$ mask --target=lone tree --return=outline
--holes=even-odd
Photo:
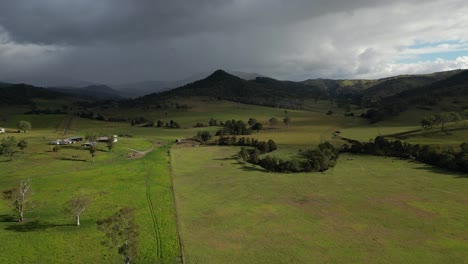
[[[30,178],[21,181],[17,189],[12,190],[7,193],[9,193],[8,198],[10,198],[13,202],[12,204],[13,208],[18,215],[18,222],[22,222],[24,219],[24,212],[30,209],[30,205],[31,205],[30,201],[31,187],[31,182]]]
[[[263,125],[261,123],[257,122],[258,123],[255,123],[252,127],[253,130],[257,130],[258,131],[263,129]]]
[[[279,122],[277,118],[273,117],[269,119],[270,126],[276,126]]]
[[[258,124],[258,121],[254,118],[249,118],[248,123],[252,128],[257,122]]]
[[[286,116],[283,120],[283,121],[287,128],[288,126],[289,128],[289,124],[291,123],[291,118],[288,116]]]
[[[245,162],[249,160],[249,154],[248,150],[244,147],[241,147],[241,149],[239,153],[239,156],[242,160],[243,161]]]
[[[32,128],[31,123],[27,121],[21,120],[22,121],[18,121],[17,125],[18,129],[22,130],[25,133]]]
[[[135,221],[135,213],[133,208],[127,207],[122,208],[116,213],[108,218],[97,221],[98,230],[102,231],[108,239],[102,243],[112,249],[116,248],[125,263],[128,264],[137,257],[137,249],[138,227]]]
[[[91,144],[89,148],[89,151],[92,158],[92,162],[94,163],[95,161],[95,157],[97,149],[97,148],[96,144]]]
[[[196,138],[200,140],[203,144],[207,141],[211,139],[212,137],[211,133],[208,131],[199,131],[197,134]]]
[[[13,137],[8,137],[6,138],[1,140],[0,145],[0,154],[5,156],[9,158],[10,162],[12,160],[15,152],[15,148],[17,145],[16,139]]]
[[[444,112],[437,114],[435,117],[436,122],[441,125],[441,130],[445,132],[446,133],[448,133],[445,128],[446,123],[452,122],[456,122],[461,120],[461,117],[459,113],[455,112]]]
[[[107,147],[111,153],[112,151],[112,150],[115,144],[115,141],[113,137],[109,136],[108,139],[107,143],[106,141]]]
[[[88,198],[83,196],[74,196],[66,203],[64,208],[64,212],[69,214],[73,214],[76,220],[76,225],[80,227],[80,218],[81,214],[85,211],[90,202]]]
[[[424,130],[425,129],[429,129],[433,127],[435,123],[436,119],[435,116],[431,115],[431,116],[423,118],[420,123]]]
[[[17,147],[19,147],[23,152],[24,148],[26,148],[28,146],[28,142],[27,141],[23,139],[24,140],[21,140],[18,142]]]

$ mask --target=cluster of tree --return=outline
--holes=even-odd
[[[96,113],[92,111],[83,111],[79,112],[76,112],[75,115],[80,117],[81,118],[93,119],[96,120],[114,122],[128,122],[129,120],[128,118],[116,117],[107,117],[99,113]]]
[[[240,120],[227,120],[223,125],[223,129],[217,131],[216,134],[217,136],[226,135],[249,135],[252,133],[252,129],[248,127],[244,121]]]
[[[227,146],[242,146],[253,147],[258,150],[259,150],[260,154],[268,153],[273,151],[277,149],[277,146],[275,142],[271,139],[267,141],[259,141],[256,139],[245,137],[240,137],[238,138],[235,136],[228,137],[222,136],[218,139],[218,145]]]
[[[206,125],[202,123],[198,122],[193,126],[196,128],[202,127],[206,127]]]
[[[407,110],[410,103],[404,100],[397,100],[388,98],[388,101],[384,101],[374,102],[371,106],[373,107],[369,109],[364,113],[360,115],[361,117],[369,119],[372,124],[383,120],[386,118],[399,115],[402,112]]]
[[[211,117],[209,121],[207,126],[203,123],[199,122],[196,123],[194,127],[196,128],[200,127],[213,126],[218,126],[218,121],[212,118]],[[221,121],[219,125],[224,126],[224,123],[222,122]]]
[[[154,123],[154,122],[147,118],[142,116],[138,116],[140,117],[137,117],[130,119],[130,124],[131,126],[135,126],[145,124],[151,124],[152,127]]]
[[[49,109],[33,109],[24,113],[26,115],[31,115],[48,114],[67,114],[67,112],[60,110],[62,109],[57,109],[53,110],[48,108]]]
[[[426,117],[421,120],[421,126],[425,129],[429,129],[435,126],[440,126],[442,131],[446,132],[445,127],[446,123],[459,121],[462,119],[460,114],[456,112],[444,112]]]
[[[203,144],[207,141],[211,139],[212,137],[211,133],[208,131],[199,131],[197,134],[197,136],[195,138],[199,140]]]
[[[208,123],[209,126],[218,126],[218,124],[217,120],[213,119],[215,118],[210,118],[209,122]]]
[[[438,146],[432,146],[426,145],[422,146],[418,144],[413,145],[399,140],[391,141],[384,138],[385,137],[377,136],[374,141],[365,143],[349,140],[350,146],[346,145],[342,151],[347,152],[361,154],[368,154],[382,156],[389,156],[416,160],[420,162],[456,171],[468,172],[468,142],[465,142],[460,145],[460,151],[456,151],[451,148],[442,148]]]
[[[90,109],[100,110],[104,110],[114,108],[118,108],[120,104],[121,101],[109,100],[90,100],[86,101],[81,101],[73,102],[74,109],[75,108],[85,112],[94,112]],[[65,109],[62,105],[62,109],[66,110],[68,109]]]
[[[305,160],[284,160],[275,158],[268,155],[263,159],[258,156],[262,153],[258,149],[248,150],[243,147],[239,153],[239,157],[243,160],[250,163],[261,166],[263,168],[269,171],[280,172],[321,172],[326,170],[335,165],[339,155],[339,152],[330,142],[319,144],[318,149],[307,151],[302,154]]]
[[[157,120],[156,125],[156,127],[161,127],[175,129],[181,128],[181,126],[176,122],[172,120],[171,120],[168,122],[164,123],[163,121],[159,120]],[[155,124],[151,125],[154,126],[154,125]]]
[[[159,110],[181,110],[185,111],[190,110],[191,106],[187,104],[183,104],[176,102],[169,101],[168,98],[163,98],[159,96],[157,97],[152,97],[156,94],[150,94],[139,98],[120,101],[119,104],[126,107],[141,107],[145,110],[152,110],[150,109]]]
[[[17,125],[18,129],[19,129],[25,133],[29,130],[31,130],[32,126],[30,122],[22,120],[20,121],[18,121]]]
[[[225,122],[220,122],[220,125],[224,126],[223,127],[223,129],[217,131],[216,135],[218,136],[227,135],[250,135],[252,132],[252,130],[260,131],[259,130],[263,129],[263,125],[254,118],[249,118],[246,125],[245,121],[239,120],[228,120]]]
[[[16,148],[18,148],[22,151],[28,146],[28,142],[27,141],[23,139],[18,142],[16,141],[15,137],[6,137],[8,138],[3,138],[0,142],[0,155],[2,155],[8,157],[10,161],[12,160],[14,155],[17,151],[16,152]]]

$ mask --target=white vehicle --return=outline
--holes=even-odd
[[[0,128],[0,134],[4,134],[6,132],[5,129],[6,128]]]

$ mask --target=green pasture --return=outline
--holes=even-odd
[[[173,161],[175,192],[177,198],[182,239],[187,263],[463,263],[468,261],[468,225],[465,220],[468,216],[468,200],[466,193],[468,182],[464,175],[446,172],[421,164],[395,159],[369,156],[341,155],[336,167],[324,173],[279,174],[266,172],[261,168],[243,165],[231,157],[238,151],[238,147],[200,147],[196,148],[173,148],[171,153]]]
[[[30,177],[32,181],[32,199],[36,204],[33,210],[25,214],[25,222],[21,223],[16,222],[16,217],[6,200],[0,200],[0,239],[4,242],[0,248],[0,263],[117,263],[122,262],[116,248],[111,250],[101,244],[105,239],[104,235],[97,230],[96,221],[108,217],[122,207],[127,206],[136,208],[136,221],[139,226],[139,256],[135,263],[173,263],[179,261],[180,250],[177,235],[170,170],[169,145],[157,144],[157,142],[168,143],[168,141],[150,133],[129,138],[120,138],[113,151],[109,152],[104,143],[99,143],[95,163],[91,162],[91,157],[88,151],[77,144],[59,147],[59,152],[53,152],[51,146],[46,144],[51,140],[60,138],[52,126],[63,121],[64,116],[52,115],[33,116],[32,120],[20,115],[14,118],[31,120],[34,128],[29,132],[0,135],[0,138],[13,135],[18,139],[26,138],[30,145],[22,152],[17,153],[11,162],[4,157],[0,157],[0,191],[5,191],[16,187],[20,180]],[[64,214],[62,210],[64,203],[74,195],[83,194],[91,198],[92,202],[81,217],[81,227],[74,226],[73,216]],[[86,127],[95,132],[105,131],[113,134],[121,126],[108,126],[108,122],[94,123],[87,120],[74,119],[69,135],[84,136],[79,125],[89,123]],[[130,149],[145,150],[153,146],[155,142],[157,148],[141,159],[126,159]],[[150,213],[149,202],[153,205],[154,215]]]
[[[342,155],[336,167],[324,173],[279,174],[266,172],[261,168],[242,164],[233,158],[240,147],[187,147],[175,145],[174,140],[193,137],[200,131],[207,130],[214,134],[220,127],[193,128],[197,122],[207,124],[211,117],[219,122],[234,119],[247,121],[251,116],[263,124],[265,129],[248,136],[259,140],[274,139],[279,149],[269,154],[282,159],[298,158],[301,151],[314,148],[321,142],[330,141],[341,144],[333,134],[338,129],[343,137],[367,141],[379,135],[388,135],[415,130],[405,140],[411,143],[457,145],[468,138],[466,123],[450,124],[451,135],[442,134],[435,128],[430,131],[420,131],[419,120],[426,110],[414,109],[389,120],[371,125],[359,116],[361,110],[353,106],[354,117],[344,117],[344,111],[327,101],[305,101],[305,110],[288,110],[200,98],[180,101],[191,106],[189,110],[106,109],[93,111],[111,117],[145,117],[151,120],[177,121],[182,129],[133,127],[127,122],[106,122],[64,115],[24,115],[25,109],[0,108],[0,126],[14,132],[18,120],[31,121],[33,129],[27,133],[0,134],[0,139],[9,136],[29,141],[29,146],[22,152],[18,152],[10,163],[6,157],[0,157],[0,192],[15,188],[21,180],[30,177],[33,183],[33,199],[37,204],[34,210],[26,213],[25,223],[17,223],[7,201],[0,199],[0,240],[5,241],[0,248],[0,263],[117,263],[121,261],[116,250],[109,250],[100,243],[106,238],[96,229],[96,221],[108,217],[124,206],[135,207],[139,229],[139,257],[134,263],[173,263],[181,260],[171,177],[172,169],[182,242],[187,263],[468,263],[467,223],[468,201],[465,194],[468,182],[464,176],[433,168],[422,164],[381,157]],[[84,136],[89,133],[100,135],[122,135],[111,153],[103,142],[99,144],[94,164],[89,152],[78,144],[59,147],[59,152],[53,152],[49,141],[75,136]],[[73,217],[62,213],[63,204],[74,195],[83,193],[93,200],[81,218],[81,227],[73,226]],[[156,148],[141,159],[127,159],[131,152],[148,150]],[[293,120],[287,128],[282,121],[286,115]],[[273,126],[267,121],[275,116],[280,122]],[[331,109],[333,115],[325,115]]]

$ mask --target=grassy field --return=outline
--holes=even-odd
[[[244,167],[231,157],[239,149],[235,147],[202,147],[198,148],[173,148],[172,153],[174,172],[174,181],[181,223],[181,234],[188,263],[463,263],[468,262],[468,225],[465,220],[468,216],[467,179],[460,175],[437,170],[425,165],[395,159],[367,156],[342,155],[336,167],[324,173],[300,174],[283,174],[267,173],[258,167]]]
[[[31,197],[37,204],[35,209],[25,214],[26,222],[18,223],[6,200],[0,201],[0,240],[9,242],[1,245],[0,263],[117,263],[121,261],[116,249],[111,250],[101,244],[105,239],[104,235],[97,231],[96,221],[108,217],[122,207],[129,206],[136,209],[136,221],[139,227],[139,252],[138,263],[175,263],[180,255],[175,218],[168,151],[170,147],[167,141],[150,134],[120,139],[112,153],[108,151],[104,145],[99,145],[95,163],[91,162],[90,154],[80,146],[62,146],[58,152],[53,152],[47,144],[51,139],[61,138],[55,130],[56,125],[62,122],[64,117],[59,115],[41,115],[34,118],[33,123],[34,129],[27,133],[13,134],[17,139],[26,138],[30,146],[22,153],[18,153],[11,162],[2,157],[0,161],[0,184],[2,192],[16,187],[21,179],[31,177],[33,193]],[[76,194],[83,194],[91,198],[91,203],[81,218],[81,227],[74,226],[73,216],[64,214],[62,210],[64,203]],[[100,128],[105,127],[104,132],[115,132],[124,126],[119,124],[98,123],[93,121],[78,119],[73,121],[70,133],[74,135],[83,135],[82,127],[98,132],[103,132]],[[167,144],[160,144],[156,149],[140,159],[126,159],[130,148],[145,150],[153,146],[152,140]],[[9,117],[11,124],[15,123],[14,118]],[[17,119],[26,118],[20,115]]]
[[[342,155],[336,167],[324,173],[292,174],[267,173],[261,168],[242,165],[232,158],[239,147],[186,147],[173,145],[175,139],[193,137],[198,131],[207,130],[214,134],[219,127],[193,128],[197,122],[207,124],[211,117],[221,121],[255,118],[264,124],[265,129],[248,136],[261,140],[274,139],[280,149],[270,154],[279,158],[294,158],[301,151],[314,148],[321,142],[334,141],[333,132],[339,129],[344,137],[367,141],[379,136],[419,129],[420,110],[410,111],[388,121],[370,125],[361,117],[344,117],[344,111],[327,101],[307,102],[305,110],[287,110],[199,98],[184,102],[192,107],[187,111],[175,110],[113,109],[103,110],[102,115],[118,117],[144,116],[152,120],[175,121],[182,125],[181,129],[131,127],[127,122],[105,122],[62,115],[24,115],[24,109],[6,109],[0,112],[0,126],[13,131],[18,120],[30,120],[33,126],[31,132],[0,135],[0,139],[9,136],[28,140],[29,144],[24,153],[18,152],[12,162],[0,156],[0,192],[14,188],[22,178],[31,177],[33,184],[33,198],[38,207],[26,214],[25,223],[17,223],[7,201],[0,199],[0,240],[9,242],[0,246],[0,263],[115,263],[121,261],[116,250],[110,250],[100,243],[106,238],[97,230],[96,221],[108,217],[124,206],[135,207],[139,229],[139,257],[134,263],[173,263],[181,260],[171,178],[172,171],[182,238],[187,263],[468,263],[468,227],[464,220],[468,217],[468,200],[465,194],[468,182],[462,175],[450,173],[417,163],[381,157]],[[71,136],[83,136],[88,133],[103,135],[127,134],[131,137],[120,137],[113,151],[109,152],[104,144],[99,145],[95,163],[91,162],[90,152],[77,145],[63,146],[55,153],[47,142]],[[429,144],[439,143],[456,146],[468,138],[468,130],[460,129],[447,136],[440,133],[415,133],[404,139],[412,143]],[[83,214],[81,227],[73,226],[73,217],[62,213],[63,204],[74,195],[81,193],[91,198],[93,202]],[[129,159],[127,155],[135,150],[144,151],[156,148],[140,159]],[[293,120],[288,128],[281,121],[286,115]],[[272,116],[281,122],[273,127],[267,124]],[[463,128],[465,123],[458,123],[455,128]],[[327,110],[332,110],[334,115],[326,115]]]

